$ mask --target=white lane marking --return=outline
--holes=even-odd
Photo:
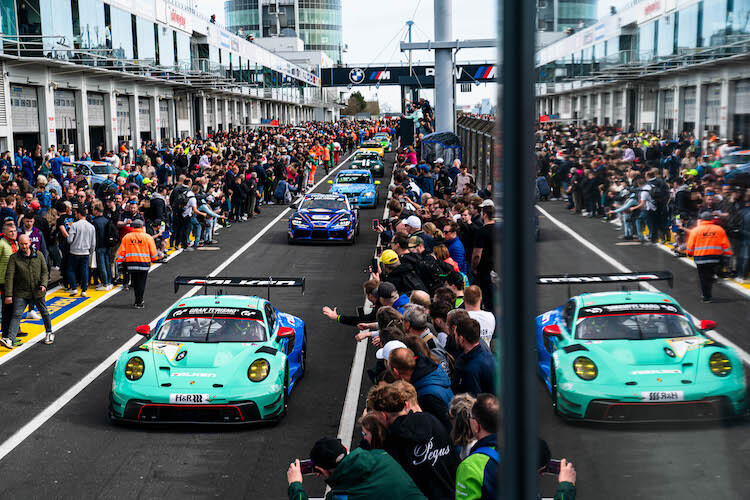
[[[56,332],[88,312],[124,289],[120,285],[74,313],[53,325],[52,331]],[[19,355],[44,339],[46,335],[45,331],[25,341],[22,345],[15,348],[0,358],[0,366]],[[182,248],[167,256],[166,262],[170,260],[174,257],[182,252]],[[149,268],[149,273],[162,266],[162,263],[157,263]],[[60,285],[47,292],[47,296],[61,289]]]
[[[536,207],[545,217],[579,242],[585,247],[591,251],[621,272],[627,273],[634,272],[600,249],[584,238],[568,226],[551,215],[548,212],[537,205]],[[750,365],[750,354],[725,337],[715,330],[711,330],[703,333],[715,340],[728,346],[734,349],[745,363]],[[653,292],[662,292],[652,285],[648,283],[638,283],[644,288]],[[694,322],[698,321],[697,317],[685,310],[691,317]]]
[[[354,428],[357,418],[357,412],[365,360],[369,340],[366,339],[357,343],[350,373],[349,381],[345,398],[337,437],[347,449],[351,449],[351,445],[353,437]],[[392,193],[388,191],[386,197],[384,210],[382,220],[388,218],[389,211],[387,205]],[[364,307],[367,307],[369,301],[365,299]],[[377,258],[377,251],[375,251],[373,256]]]
[[[0,445],[0,461],[31,435],[107,370],[119,357],[123,353],[135,345],[143,336],[136,334],[70,388]],[[207,276],[212,277],[216,276],[253,245],[292,209],[287,207],[251,239]],[[166,309],[149,323],[152,329],[156,324],[159,318],[167,313],[176,303],[195,294],[201,287],[195,286]],[[316,188],[353,156],[353,153],[315,184],[312,189]]]

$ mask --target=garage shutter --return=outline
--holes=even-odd
[[[613,119],[616,123],[619,120],[624,120],[624,92],[619,91],[614,94],[614,115]]]
[[[217,124],[223,124],[224,112],[224,101],[222,100],[217,100]]]
[[[104,100],[104,95],[99,93],[88,93],[87,98],[89,121],[89,126],[105,126]]]
[[[169,128],[168,109],[168,102],[165,100],[159,100],[159,124],[160,128]]]
[[[214,111],[215,101],[212,99],[206,99],[206,123],[207,127],[213,126],[215,113]]]
[[[117,96],[116,100],[118,136],[131,136],[130,113],[128,100],[128,96]]]
[[[684,92],[684,100],[683,104],[684,110],[684,120],[690,122],[694,121],[696,114],[696,102],[697,92],[696,87],[687,87]]]
[[[5,95],[5,76],[4,65],[0,60],[0,126],[7,126],[8,123],[7,118],[7,113]]]
[[[140,130],[143,132],[151,132],[151,120],[150,115],[151,111],[150,107],[149,98],[139,97],[138,100],[138,117]]]
[[[74,92],[70,90],[54,90],[54,97],[55,121],[58,129],[72,128],[76,128],[75,99]]]
[[[714,84],[707,87],[705,106],[706,104],[706,124],[712,126],[718,127],[720,124],[721,108],[721,84]]]
[[[735,85],[735,102],[734,104],[735,114],[750,114],[750,79],[743,80],[738,80]]]
[[[40,133],[40,128],[37,95],[37,91],[35,87],[20,85],[11,85],[10,89],[11,109],[13,125],[13,131],[21,133]]]

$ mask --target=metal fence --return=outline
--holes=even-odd
[[[474,175],[478,188],[482,188],[490,184],[494,184],[495,160],[494,148],[496,143],[495,132],[495,122],[490,120],[472,117],[459,117],[457,121],[457,134],[460,140],[462,155],[462,163],[467,166],[468,171]]]

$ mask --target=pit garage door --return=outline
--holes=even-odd
[[[131,129],[130,120],[131,120],[129,104],[127,96],[117,96],[116,100],[118,137],[122,140],[130,140],[131,136]]]
[[[13,129],[14,133],[40,133],[40,126],[38,108],[37,91],[36,87],[21,85],[10,85],[10,93],[12,120]]]
[[[151,132],[151,108],[149,98],[139,97],[138,100],[138,115],[139,125],[141,132]]]

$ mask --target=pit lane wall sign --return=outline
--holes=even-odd
[[[393,67],[383,66],[355,67],[346,67],[326,68],[322,70],[321,81],[323,87],[337,87],[363,85],[369,86],[374,85],[399,85],[411,83],[415,85],[428,86],[434,85],[435,70],[433,66],[412,66],[412,74],[411,77],[408,66],[397,66]],[[498,75],[495,65],[468,64],[456,66],[456,83],[488,83],[495,82]]]

